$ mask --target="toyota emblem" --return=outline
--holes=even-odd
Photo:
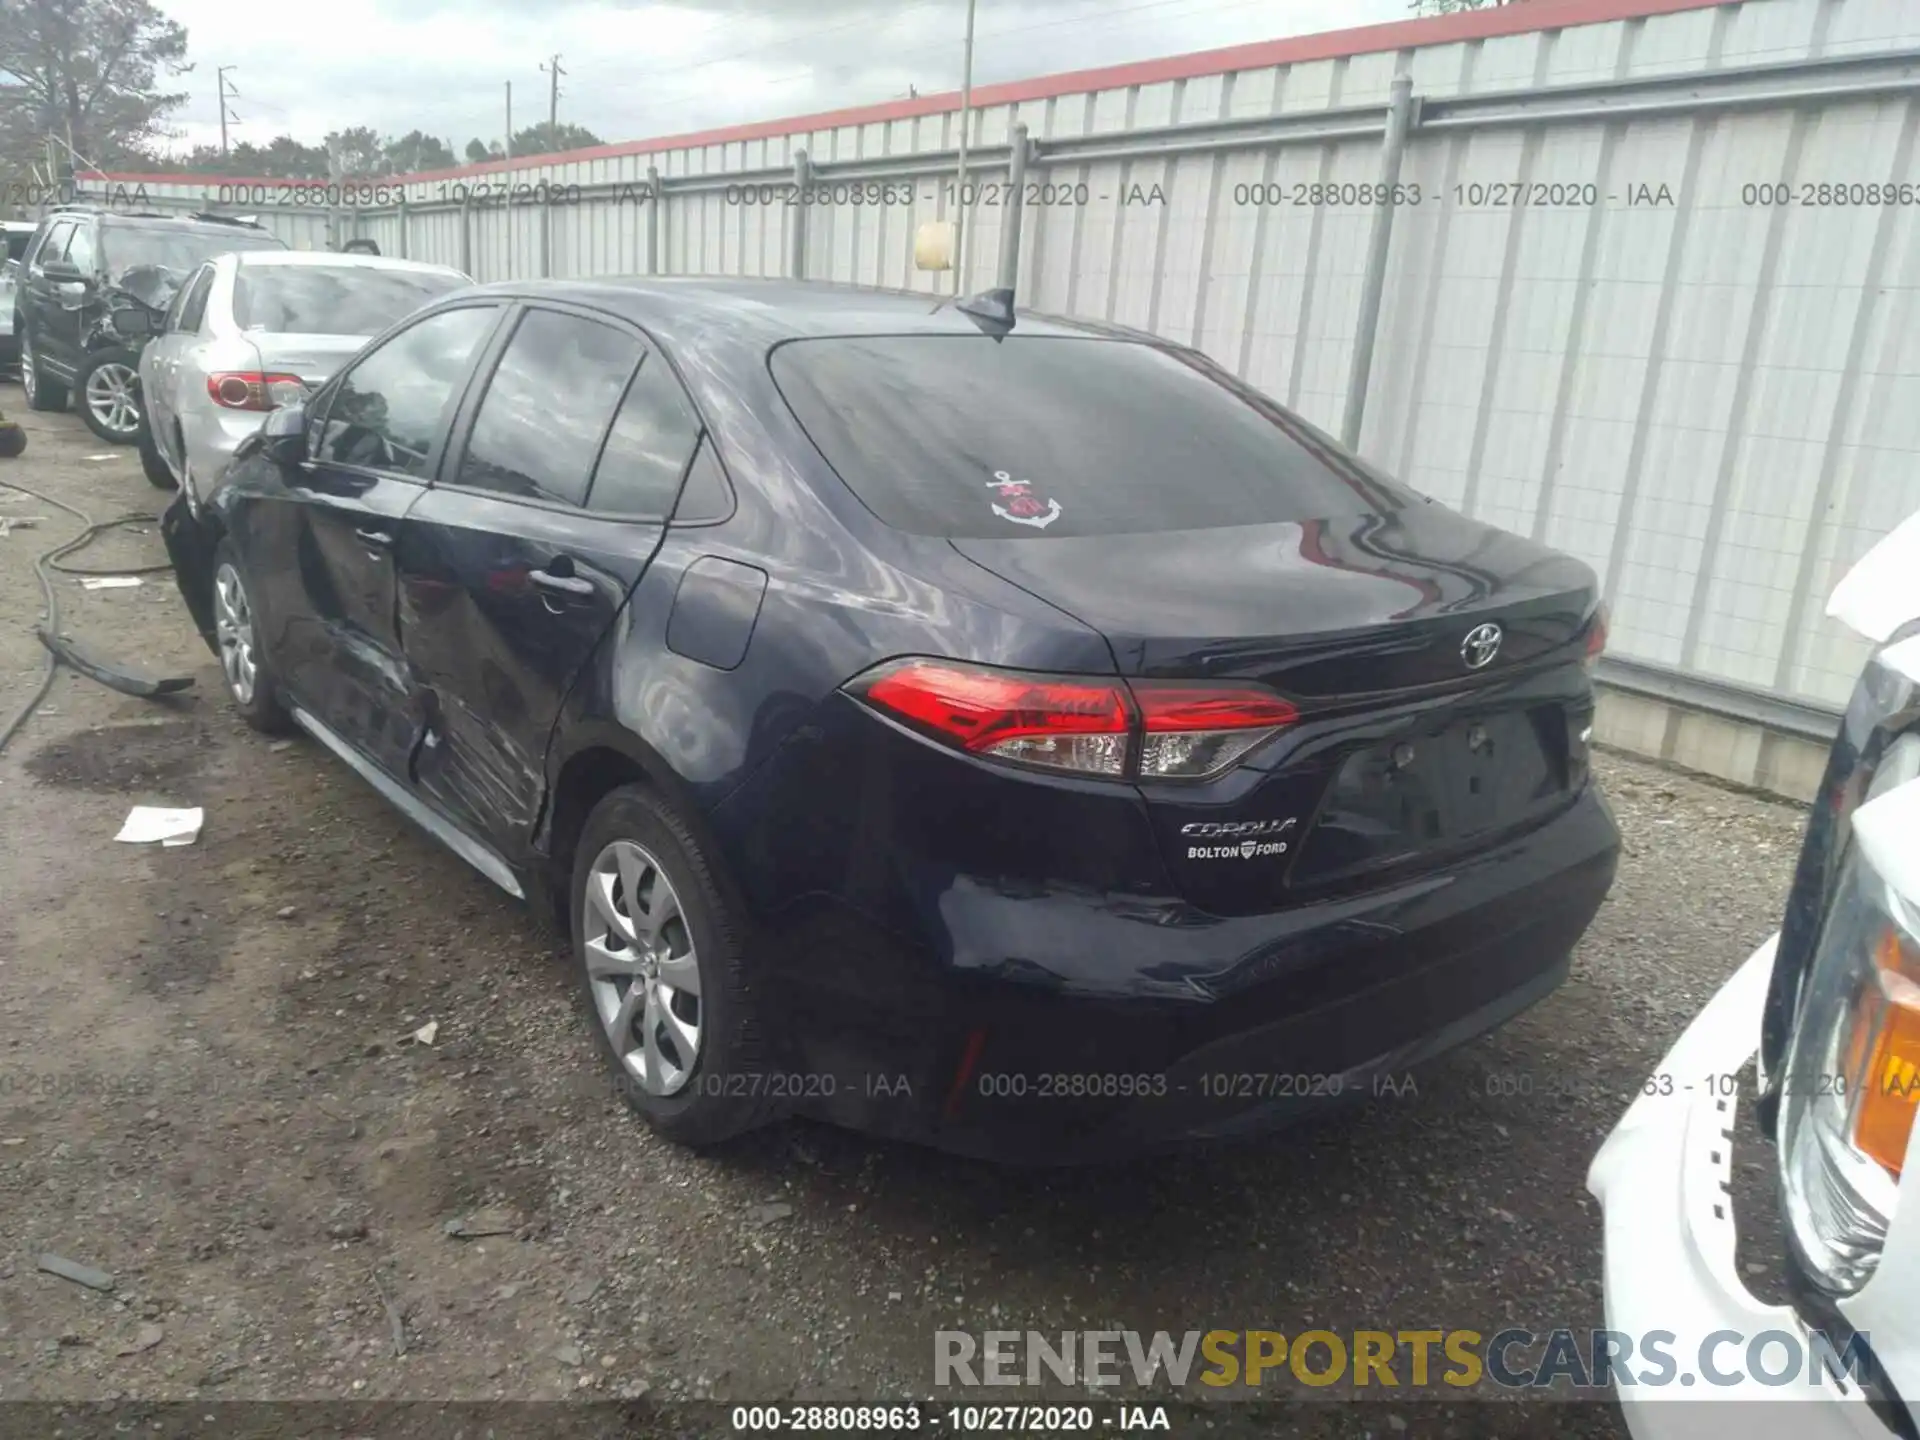
[[[1493,661],[1500,649],[1503,633],[1499,624],[1485,623],[1469,631],[1461,643],[1460,652],[1463,661],[1467,668],[1474,670],[1483,668]]]

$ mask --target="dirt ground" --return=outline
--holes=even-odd
[[[302,738],[274,745],[240,725],[166,575],[94,593],[59,579],[67,630],[107,652],[196,677],[180,704],[127,699],[66,672],[0,765],[0,1400],[669,1397],[872,1399],[929,1395],[936,1329],[1553,1327],[1602,1325],[1597,1211],[1582,1185],[1590,1155],[1683,1024],[1777,921],[1803,814],[1617,758],[1601,767],[1627,841],[1621,877],[1560,992],[1506,1029],[1418,1072],[1418,1091],[1254,1144],[1083,1172],[1008,1171],[795,1122],[698,1158],[653,1139],[604,1082],[560,955],[525,911],[423,836],[342,765]],[[105,448],[71,416],[30,415],[9,383],[0,407],[29,426],[32,448],[0,475],[60,495],[98,519],[162,507],[131,451]],[[54,511],[0,492],[0,516],[45,516],[0,541],[0,718],[26,698],[40,671],[33,556],[78,527]],[[205,806],[199,843],[174,849],[111,841],[136,802]],[[76,558],[92,566],[163,559],[151,527],[109,536]],[[46,1250],[113,1274],[110,1294],[37,1271]],[[1577,1433],[1617,1434],[1611,1409],[1589,1406]],[[450,1237],[448,1222],[477,1220],[485,1238]],[[431,1047],[406,1039],[431,1020]]]

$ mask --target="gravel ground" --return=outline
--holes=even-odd
[[[1075,1173],[1014,1172],[794,1122],[698,1158],[654,1140],[604,1083],[555,946],[522,910],[414,830],[349,771],[305,740],[272,745],[237,722],[166,575],[133,589],[90,592],[60,579],[68,630],[106,651],[194,674],[198,687],[174,706],[129,699],[63,673],[42,710],[0,760],[0,1398],[6,1399],[715,1397],[750,1402],[927,1395],[936,1329],[1573,1327],[1601,1326],[1598,1214],[1582,1183],[1591,1154],[1684,1023],[1777,922],[1803,812],[1616,757],[1600,766],[1627,842],[1620,878],[1559,993],[1499,1033],[1418,1071],[1418,1089],[1263,1142]],[[105,517],[160,505],[130,450],[107,453],[72,417],[31,415],[9,385],[0,406],[28,423],[32,449],[0,472]],[[0,541],[0,717],[26,697],[39,671],[31,556],[74,528],[54,514]],[[189,848],[118,846],[110,839],[133,802],[204,805],[206,832]],[[153,530],[111,535],[78,558],[99,565],[162,559]],[[47,1249],[114,1273],[110,1296],[35,1271]],[[1618,1434],[1611,1407],[1586,1406],[1557,1433]],[[446,1222],[478,1216],[506,1233],[456,1240]],[[39,515],[45,508],[0,495],[0,515]],[[404,1037],[437,1020],[432,1047]]]

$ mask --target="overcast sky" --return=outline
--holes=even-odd
[[[503,132],[503,83],[512,80],[516,129],[545,117],[549,95],[541,58],[561,54],[560,116],[615,142],[803,113],[959,87],[966,0],[674,0],[333,0],[298,30],[236,23],[232,0],[155,0],[160,8],[187,27],[194,71],[177,81],[193,97],[176,116],[179,149],[219,139],[215,67],[231,64],[240,120],[231,137],[262,143],[283,132],[312,143],[331,130],[365,124],[386,135],[420,128],[449,140],[458,154],[471,136],[495,139]],[[979,84],[1409,17],[1404,0],[979,0],[974,81]]]

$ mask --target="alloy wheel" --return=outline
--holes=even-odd
[[[669,1097],[685,1087],[700,1053],[704,1019],[699,968],[692,938],[677,892],[657,859],[640,844],[618,839],[601,850],[589,872],[581,920],[589,983],[595,1010],[626,1075],[650,1095]]]
[[[106,429],[116,434],[131,436],[137,432],[139,421],[139,408],[134,396],[134,373],[131,367],[116,361],[96,366],[87,377],[85,402],[95,419]]]
[[[249,600],[237,571],[231,563],[222,563],[216,572],[214,583],[215,627],[221,662],[228,686],[235,699],[243,706],[252,703],[257,683],[257,667],[254,631]]]
[[[23,334],[21,348],[21,380],[24,393],[30,407],[36,397],[37,385],[34,357],[30,341]]]

